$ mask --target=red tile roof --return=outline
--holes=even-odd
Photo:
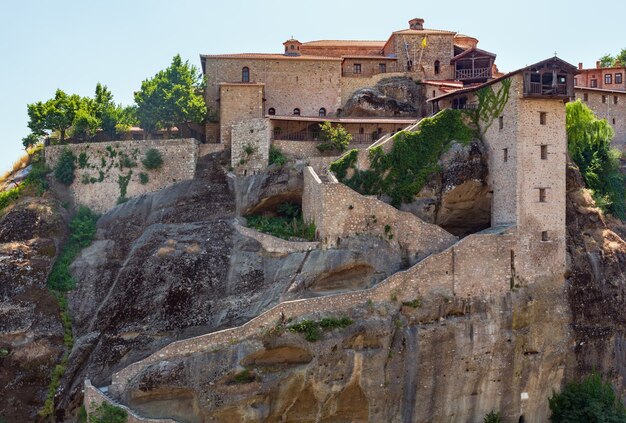
[[[378,47],[382,48],[385,44],[386,41],[362,40],[318,40],[306,42],[301,45],[306,46],[334,47]]]
[[[253,59],[276,60],[293,60],[334,61],[341,61],[342,59],[338,57],[315,56],[309,55],[293,56],[281,54],[248,53],[243,53],[239,54],[232,54],[210,55],[201,55],[202,58],[217,59]]]

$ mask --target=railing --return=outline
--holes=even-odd
[[[555,86],[551,85],[543,84],[539,82],[530,82],[527,90],[527,94],[536,95],[567,95],[567,84],[559,84]]]
[[[478,104],[473,103],[469,103],[467,104],[454,104],[452,105],[452,109],[459,110],[477,110],[479,106]]]
[[[273,130],[273,140],[298,141],[324,141],[323,133],[318,131],[301,131],[289,133],[285,133],[282,131]],[[368,134],[364,133],[351,133],[352,137],[352,143],[362,144],[363,143],[371,143],[378,139],[383,134],[373,133]]]
[[[471,69],[456,69],[456,79],[459,80],[471,79],[486,78],[490,78],[492,74],[491,72],[491,68],[475,68]]]

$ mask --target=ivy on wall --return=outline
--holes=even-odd
[[[430,118],[423,119],[418,131],[414,132],[401,131],[394,136],[392,150],[386,154],[380,146],[369,151],[370,170],[356,170],[358,151],[352,150],[330,165],[330,170],[334,172],[339,180],[363,195],[385,195],[390,197],[393,205],[398,206],[403,202],[411,202],[416,194],[422,189],[431,174],[439,171],[438,159],[449,147],[452,141],[467,143],[474,137],[474,131],[463,122],[463,117],[460,111],[447,109]],[[348,178],[349,169],[354,170]]]
[[[508,78],[501,81],[501,86],[496,93],[491,85],[483,88],[477,91],[478,105],[477,109],[467,109],[463,110],[464,115],[469,119],[472,125],[477,130],[477,136],[481,139],[486,132],[491,126],[496,118],[501,116],[508,101],[510,96],[511,79]]]

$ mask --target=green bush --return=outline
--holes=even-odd
[[[16,187],[5,191],[0,192],[0,211],[7,207],[10,204],[18,199],[20,195],[22,188],[20,187]]]
[[[502,423],[502,419],[499,412],[494,411],[490,411],[485,417],[484,416],[483,423]]]
[[[78,157],[78,167],[81,169],[83,169],[87,167],[88,165],[88,156],[86,152],[85,151],[81,151]]]
[[[307,341],[314,342],[321,339],[322,335],[321,329],[325,330],[342,329],[353,324],[353,321],[347,317],[335,318],[337,317],[328,317],[326,318],[322,318],[319,322],[311,320],[303,320],[287,327],[287,330],[296,333],[303,333]]]
[[[126,201],[127,188],[133,173],[131,169],[126,176],[120,175],[118,177],[118,185],[120,189],[120,195],[118,199],[118,204],[119,204]]]
[[[597,205],[605,211],[609,212],[622,219],[626,219],[626,189],[624,176],[620,173],[619,162],[620,152],[611,148],[611,140],[614,135],[614,130],[605,119],[599,120],[587,106],[579,100],[567,104],[566,122],[568,141],[568,149],[570,156],[579,168],[587,187],[593,191],[593,196]]]
[[[260,232],[267,233],[280,238],[289,239],[293,237],[305,239],[309,241],[314,241],[316,229],[314,223],[305,224],[301,218],[272,217],[255,215],[246,216],[248,226],[257,230]]]
[[[76,158],[74,154],[67,148],[62,150],[62,151],[58,161],[54,169],[54,175],[57,180],[62,184],[69,185],[73,182],[75,177],[74,173],[76,166]]]
[[[335,150],[339,152],[345,151],[352,140],[352,135],[341,125],[337,125],[333,126],[328,120],[319,125],[320,129],[322,132],[322,138],[324,142],[318,145],[317,149],[322,152],[331,150]]]
[[[301,205],[291,202],[286,202],[279,205],[276,210],[279,215],[290,219],[297,218],[301,216]]]
[[[147,173],[143,172],[142,171],[139,175],[139,180],[142,185],[144,185],[148,183],[149,181],[149,177]]]
[[[609,382],[604,382],[598,374],[593,373],[579,382],[570,382],[561,393],[554,393],[549,400],[549,406],[551,411],[550,422],[555,423],[605,423],[626,423],[626,409],[614,392],[613,388]]]
[[[126,423],[128,420],[128,414],[125,410],[120,407],[114,406],[106,402],[102,402],[89,416],[90,423]]]
[[[281,150],[276,147],[272,146],[270,146],[269,155],[269,163],[270,165],[275,164],[281,167],[287,162],[287,158],[282,154]]]
[[[137,163],[133,160],[126,154],[124,153],[120,153],[119,166],[121,171],[125,168],[133,168],[137,166]]]
[[[152,148],[147,150],[145,156],[142,161],[145,168],[149,170],[154,170],[160,168],[163,164],[163,158],[161,154],[158,150]]]
[[[391,197],[393,205],[398,206],[403,202],[411,202],[416,194],[421,190],[431,174],[439,171],[438,160],[443,153],[448,150],[452,141],[467,143],[474,137],[474,131],[464,124],[460,111],[447,109],[430,118],[423,119],[419,130],[415,132],[401,131],[394,136],[393,145],[389,153],[385,153],[381,147],[372,148],[369,153],[370,169],[365,171],[355,169],[356,161],[358,152],[351,152],[332,164],[330,168],[337,176],[339,180],[364,195],[386,195]],[[351,177],[347,179],[347,171],[350,167],[356,170]]]

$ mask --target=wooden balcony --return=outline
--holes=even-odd
[[[461,81],[471,80],[488,79],[492,76],[491,68],[471,68],[469,69],[457,69],[455,72],[455,79]]]
[[[568,88],[567,84],[548,85],[537,82],[528,82],[528,88],[525,93],[529,95],[549,96],[553,95],[558,96],[568,96]]]
[[[301,131],[289,133],[284,133],[284,131],[278,130],[274,130],[272,140],[297,141],[317,141],[321,142],[324,141],[323,133],[319,131]],[[369,134],[361,133],[351,133],[352,137],[352,141],[351,144],[370,144],[377,140],[382,134],[378,135],[373,133]]]

